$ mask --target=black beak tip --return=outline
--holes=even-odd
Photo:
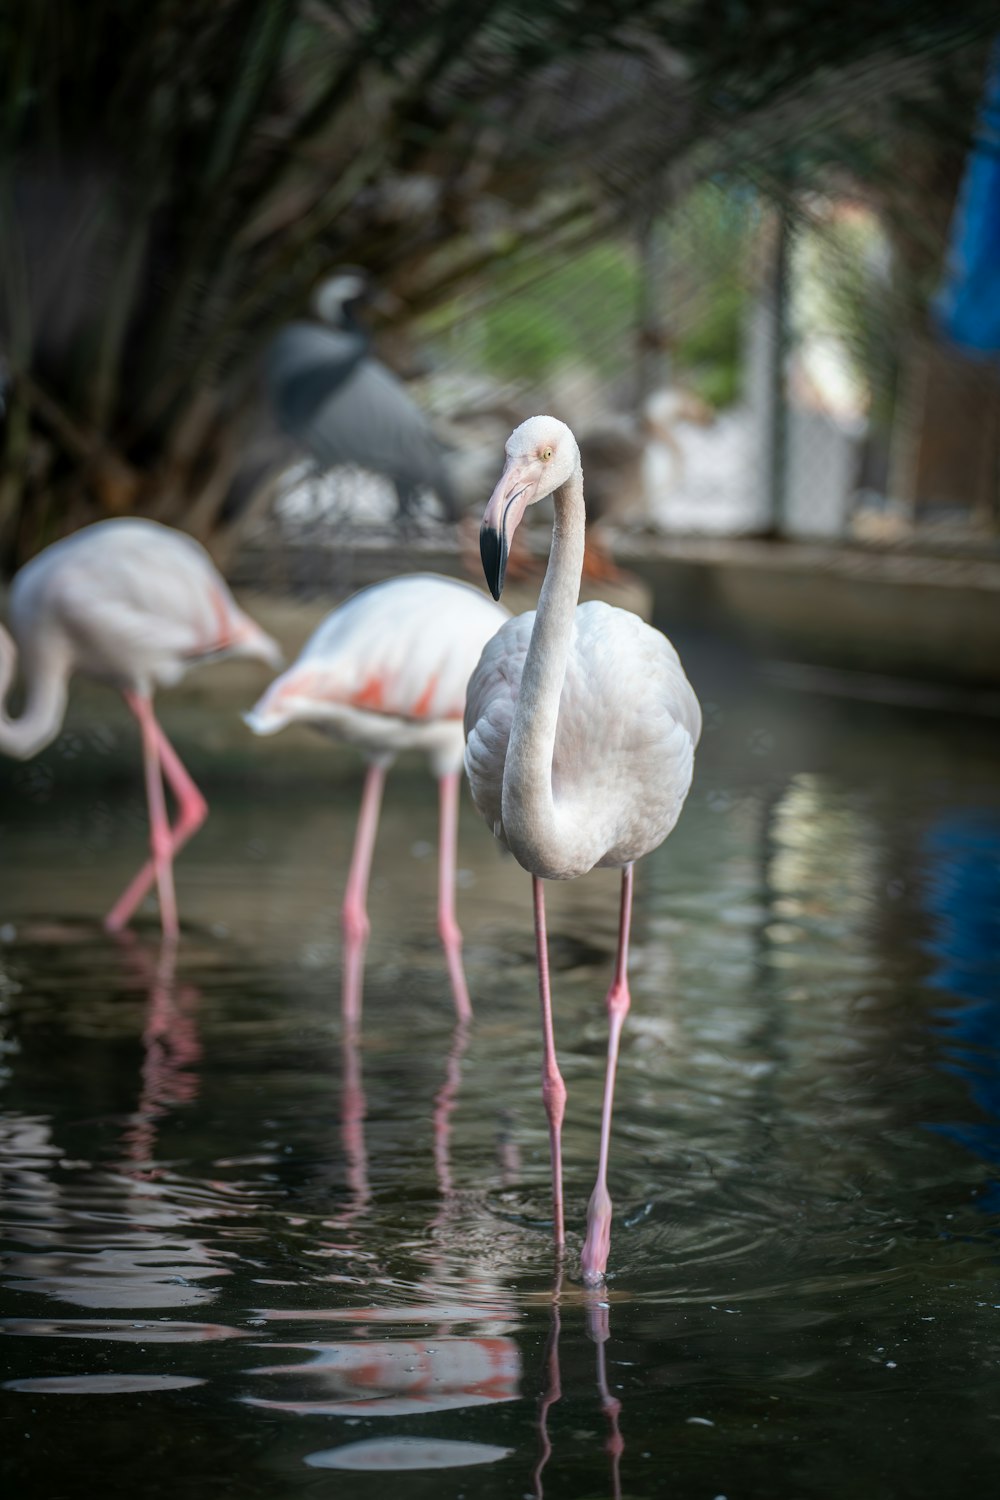
[[[505,537],[490,526],[482,526],[480,533],[480,550],[486,581],[495,600],[499,601],[502,592],[508,553],[508,549]]]

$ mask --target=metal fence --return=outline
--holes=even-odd
[[[469,515],[477,513],[492,486],[506,435],[518,420],[541,409],[566,419],[593,450],[617,440],[619,499],[605,507],[604,524],[662,535],[772,535],[899,545],[931,535],[957,547],[994,544],[1000,522],[1000,386],[993,370],[952,353],[924,327],[875,209],[854,197],[789,196],[781,209],[745,189],[709,184],[645,231],[589,247],[569,260],[540,252],[503,266],[492,278],[409,330],[407,347],[395,340],[387,359],[423,369],[408,387],[446,446],[449,471]],[[256,558],[299,588],[357,548],[399,543],[430,553],[455,545],[430,496],[417,519],[401,524],[387,480],[352,468],[324,473],[305,454],[289,467],[247,535]]]

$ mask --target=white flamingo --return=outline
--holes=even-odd
[[[627,967],[634,862],[659,845],[676,824],[692,780],[694,752],[702,728],[699,704],[670,641],[633,614],[596,601],[577,606],[584,551],[585,517],[581,461],[573,432],[561,421],[538,415],[521,424],[507,440],[504,472],[487,506],[480,535],[483,566],[494,598],[500,598],[510,540],[528,505],[554,494],[553,544],[537,610],[509,620],[487,646],[469,685],[466,712],[466,767],[475,804],[498,837],[532,876],[544,1044],[543,1095],[550,1125],[555,1237],[561,1247],[564,1237],[560,1135],[566,1095],[555,1052],[546,946],[543,879],[573,879],[596,866],[622,868],[619,938],[614,978],[606,1000],[610,1026],[597,1181],[590,1202],[581,1264],[585,1282],[598,1284],[606,1271],[612,1210],[606,1179],[615,1072],[621,1031],[630,1003]]]
[[[172,858],[204,821],[208,807],[156,720],[151,700],[155,687],[173,685],[197,662],[228,656],[252,656],[277,666],[282,658],[278,646],[237,605],[204,549],[190,537],[149,520],[122,519],[97,522],[46,548],[15,575],[10,598],[11,635],[0,625],[0,751],[24,760],[34,756],[56,737],[64,718],[70,676],[77,670],[119,689],[140,726],[150,821],[151,856],[104,919],[109,932],[124,928],[155,880],[164,937],[176,938],[178,930]],[[19,658],[26,695],[22,714],[12,719],[4,706]],[[172,828],[167,817],[163,777],[179,803],[177,820]]]
[[[368,934],[367,889],[386,771],[401,750],[426,752],[439,783],[440,815],[438,926],[448,962],[456,1008],[463,1020],[471,1014],[461,960],[461,935],[455,916],[455,863],[458,805],[464,745],[462,718],[468,680],[487,641],[510,616],[507,611],[467,584],[435,575],[417,574],[393,579],[362,590],[332,612],[315,631],[295,663],[272,684],[245,720],[257,734],[273,734],[293,722],[307,723],[361,750],[369,762],[342,911],[344,939],[344,1014],[348,1025],[356,1025],[360,1016],[361,967]]]

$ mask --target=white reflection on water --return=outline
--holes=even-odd
[[[172,1320],[58,1319],[23,1318],[0,1318],[0,1333],[25,1337],[62,1338],[145,1344],[182,1344],[207,1342],[248,1337],[248,1331],[219,1324]]]
[[[445,1439],[406,1437],[389,1437],[354,1443],[308,1455],[304,1462],[314,1468],[335,1469],[355,1471],[397,1471],[445,1469],[492,1463],[509,1456],[514,1450],[493,1445]]]
[[[29,1378],[4,1382],[3,1388],[26,1393],[76,1395],[121,1395],[182,1389],[205,1384],[200,1378],[153,1374],[125,1374],[104,1373],[96,1374]]]

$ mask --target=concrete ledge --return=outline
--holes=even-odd
[[[757,655],[976,687],[1000,684],[1000,561],[877,552],[854,547],[686,539],[641,549],[623,543],[619,556],[655,589],[657,623],[675,629],[682,619],[739,636]]]
[[[758,655],[982,688],[1000,684],[1000,559],[820,543],[772,542],[747,538],[662,537],[633,534],[619,537],[614,551],[621,566],[647,591],[653,602],[651,616],[668,633],[682,635],[686,627],[734,635]],[[347,564],[352,589],[399,571],[423,569],[465,576],[458,553],[437,541],[419,538],[404,547],[364,544],[338,559],[341,576]],[[317,576],[317,547],[283,549],[282,564],[292,588],[306,570]],[[239,576],[244,580],[274,576],[275,558],[247,549],[240,558]],[[512,610],[534,607],[538,579],[509,593]],[[635,610],[628,593],[601,587],[598,595]]]

